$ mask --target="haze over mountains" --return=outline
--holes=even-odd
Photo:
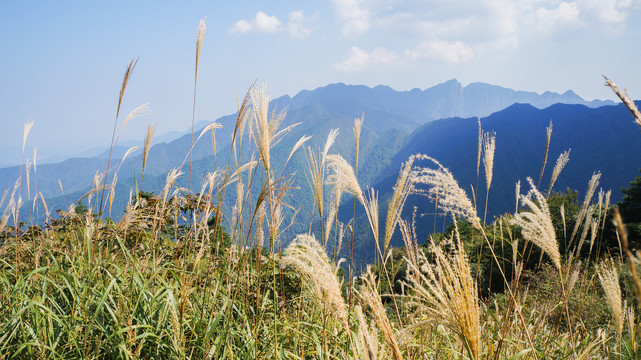
[[[554,126],[547,168],[542,181],[542,188],[546,189],[555,160],[562,151],[572,148],[570,161],[555,186],[558,191],[567,187],[584,192],[587,182],[594,171],[602,171],[602,188],[613,190],[613,202],[621,198],[620,188],[627,185],[638,173],[641,159],[629,155],[641,152],[641,137],[625,108],[610,101],[586,101],[571,91],[560,94],[548,92],[541,94],[513,90],[481,83],[463,86],[455,79],[424,90],[397,91],[385,86],[369,87],[357,85],[334,84],[313,90],[305,90],[292,97],[284,96],[270,102],[270,109],[287,109],[287,115],[282,126],[300,123],[283,141],[273,148],[272,158],[276,168],[282,164],[297,140],[304,135],[314,135],[305,146],[322,146],[331,128],[340,128],[340,133],[330,153],[341,153],[350,163],[354,164],[354,137],[352,131],[354,118],[364,116],[364,125],[361,137],[358,177],[362,187],[372,186],[380,191],[381,217],[385,215],[384,204],[394,183],[401,163],[414,153],[425,153],[437,159],[452,172],[464,189],[469,190],[476,180],[477,117],[481,117],[483,131],[496,131],[497,141],[493,180],[488,207],[490,217],[514,209],[514,184],[520,179],[526,192],[525,177],[530,176],[537,180],[545,149],[545,129],[552,119]],[[50,209],[65,208],[89,190],[95,173],[104,171],[106,163],[104,155],[90,158],[74,158],[51,164],[38,164],[36,176],[38,189],[47,200]],[[236,115],[228,115],[217,120],[224,128],[216,130],[216,148],[219,156],[214,156],[211,136],[205,135],[193,148],[192,189],[200,189],[204,175],[227,162]],[[167,172],[185,161],[190,145],[191,133],[166,142],[155,141],[150,151],[142,190],[159,193],[163,186]],[[291,230],[295,232],[309,227],[311,200],[305,175],[307,167],[303,152],[299,150],[289,163],[286,172],[296,172],[293,195],[289,202],[295,208],[304,208]],[[113,217],[119,217],[134,185],[134,175],[140,183],[141,156],[139,151],[122,162],[112,159],[111,169],[120,167]],[[20,173],[19,167],[0,168],[0,188],[12,188]],[[425,199],[415,195],[405,209],[426,204]],[[351,217],[351,201],[349,211],[341,213],[345,221]],[[479,194],[485,194],[484,181],[479,181]],[[432,228],[426,217],[421,229]],[[58,180],[62,183],[66,195],[62,197]],[[185,175],[178,185],[187,186]],[[196,136],[206,124],[200,123]],[[28,196],[23,185],[23,199]]]
[[[516,103],[528,103],[541,109],[556,103],[583,104],[591,108],[614,103],[600,100],[586,101],[570,90],[562,94],[547,92],[540,94],[532,92],[518,91],[484,83],[473,83],[463,87],[457,80],[453,79],[424,90],[397,91],[382,85],[373,88],[357,85],[333,84],[313,90],[304,90],[293,97],[284,96],[274,100],[272,106],[276,104],[281,108],[286,107],[290,110],[308,108],[313,112],[320,111],[325,112],[324,116],[359,117],[365,113],[368,127],[380,135],[391,128],[410,132],[426,122],[442,118],[459,117],[486,116]],[[58,178],[67,190],[76,190],[87,187],[95,171],[103,167],[109,149],[94,149],[88,152],[91,156],[82,156],[83,159],[73,158],[47,164],[39,158],[40,190],[46,198],[59,193]],[[155,140],[148,170],[149,174],[162,174],[181,163],[188,148],[191,136],[185,132],[160,135]],[[236,118],[232,115],[215,120],[223,124],[223,129],[218,131],[217,140],[219,150],[229,144],[232,129],[230,125]],[[0,169],[0,188],[11,187],[19,173],[19,166]],[[198,145],[194,150],[194,158],[198,159],[210,152],[211,146]],[[122,156],[130,146],[143,144],[130,141],[120,144],[115,154]],[[77,166],[86,167],[85,171],[73,172],[68,171]],[[196,132],[203,128],[207,122],[200,122]],[[39,157],[46,158],[46,154],[39,154]],[[49,180],[54,186],[46,184]],[[300,120],[306,121],[303,115]]]

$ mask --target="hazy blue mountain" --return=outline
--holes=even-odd
[[[539,109],[527,104],[514,104],[508,108],[481,119],[483,131],[496,131],[496,148],[492,181],[488,205],[488,223],[497,215],[515,211],[515,184],[521,180],[521,193],[525,193],[530,189],[525,179],[529,176],[538,181],[545,150],[546,128],[552,119],[553,127],[548,160],[541,184],[541,189],[547,191],[555,161],[562,152],[571,149],[570,159],[552,190],[564,192],[567,188],[579,191],[579,195],[582,200],[589,180],[595,171],[601,171],[600,187],[606,191],[612,189],[612,204],[622,198],[621,189],[636,177],[641,166],[641,133],[624,105],[602,107],[594,109],[581,105],[556,104],[544,109]],[[476,118],[451,118],[431,122],[416,130],[394,157],[390,166],[374,182],[374,187],[380,191],[379,196],[382,209],[391,194],[400,167],[411,155],[419,153],[428,155],[436,159],[451,171],[462,189],[466,190],[471,199],[472,186],[476,187],[476,176],[478,123]],[[415,195],[408,200],[404,217],[409,218],[414,206],[418,206],[418,214],[429,214],[418,218],[419,239],[425,240],[428,234],[435,228],[439,231],[443,228],[443,218],[438,216],[435,227],[434,218],[434,206],[427,198]],[[484,169],[481,168],[478,189],[478,209],[484,208],[486,191]],[[356,245],[361,253],[367,254],[373,240],[369,239]],[[351,218],[352,208],[350,203],[340,210],[344,220]],[[400,238],[396,237],[395,244],[400,246]],[[366,224],[361,231],[367,235]],[[381,219],[387,210],[381,210]],[[479,214],[482,220],[483,214],[480,209]],[[363,225],[368,222],[363,218]]]
[[[581,104],[591,107],[597,107],[605,105],[613,105],[613,102],[600,100],[586,101],[570,90],[562,94],[547,92],[540,94],[534,92],[518,91],[494,85],[483,83],[472,83],[464,87],[455,78],[424,90],[414,89],[407,91],[396,91],[389,87],[381,85],[371,88],[360,85],[333,84],[310,91],[302,91],[293,98],[293,102],[299,105],[317,101],[333,104],[334,108],[352,116],[359,116],[361,108],[366,108],[396,114],[421,124],[433,120],[452,117],[463,117],[486,116],[503,109],[515,103],[528,103],[538,108],[544,108],[556,103]]]
[[[455,79],[428,89],[399,92],[385,86],[370,87],[334,84],[309,91],[302,91],[294,97],[284,96],[270,102],[270,109],[287,109],[287,116],[283,126],[301,122],[290,135],[274,148],[272,158],[277,165],[283,162],[295,142],[303,135],[314,135],[308,146],[322,146],[330,129],[339,128],[341,133],[331,152],[342,154],[352,164],[354,160],[354,140],[352,130],[354,118],[364,116],[365,122],[361,139],[359,177],[363,187],[380,182],[383,197],[393,182],[399,161],[404,161],[408,154],[421,150],[423,146],[432,146],[446,153],[460,153],[459,159],[476,159],[476,120],[472,118],[467,120],[454,119],[432,122],[435,118],[453,116],[482,116],[484,111],[491,112],[503,109],[519,99],[541,106],[553,101],[578,102],[593,106],[599,102],[586,102],[571,91],[561,95],[552,93],[539,94],[511,90],[496,86],[478,83],[463,87]],[[39,164],[37,170],[38,191],[44,195],[51,209],[65,208],[89,190],[95,173],[105,171],[106,158],[104,153],[93,158],[74,158],[52,164]],[[144,190],[159,193],[169,170],[189,161],[187,157],[191,141],[191,132],[167,142],[161,142],[161,138],[154,140],[149,156],[143,186]],[[236,115],[232,114],[218,119],[224,128],[216,130],[216,145],[219,155],[215,158],[211,137],[208,133],[194,146],[191,189],[200,189],[204,175],[227,161]],[[113,216],[118,218],[135,183],[140,183],[141,152],[133,153],[121,164],[120,158],[128,146],[116,147],[110,170],[120,167]],[[296,173],[294,195],[289,202],[296,208],[309,209],[311,200],[305,175],[306,165],[303,152],[299,152],[289,163],[287,171]],[[15,167],[0,169],[0,188],[12,188],[21,170]],[[531,111],[542,111],[530,106],[525,107],[523,116],[517,113],[520,105],[511,107],[500,113],[511,114],[513,124],[518,124]],[[291,231],[309,227],[309,213],[300,214]],[[460,132],[455,131],[461,121],[471,123],[473,127]],[[473,147],[474,153],[450,146],[465,143]],[[593,111],[585,106],[569,107],[578,111]],[[198,136],[205,123],[199,123],[194,136]],[[61,196],[58,180],[62,183],[66,196]],[[496,195],[497,204],[509,195]],[[496,181],[491,190],[499,189],[500,181]],[[22,186],[23,198],[27,199],[26,186]],[[180,182],[181,187],[187,185],[186,176]],[[35,193],[32,174],[31,196]],[[524,133],[530,135],[536,133],[533,128]],[[531,141],[545,141],[541,135]],[[484,121],[484,129],[491,129],[491,120],[486,126]],[[546,113],[546,121],[556,117]],[[502,148],[500,134],[497,152]],[[539,166],[541,159],[536,159],[534,166]],[[581,183],[588,179],[581,174]],[[495,211],[494,205],[490,203],[490,211]],[[545,126],[535,130],[545,132]],[[550,157],[559,156],[552,151]],[[182,168],[187,172],[188,164]]]

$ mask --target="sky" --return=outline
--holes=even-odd
[[[641,0],[444,0],[206,1],[17,1],[0,0],[0,165],[20,162],[25,122],[34,121],[24,152],[30,157],[36,146],[38,161],[79,154],[88,149],[108,146],[111,140],[120,88],[126,67],[132,59],[139,59],[124,95],[118,132],[127,113],[140,105],[149,104],[150,114],[130,121],[122,131],[120,140],[142,139],[148,123],[158,123],[156,135],[174,131],[185,131],[191,127],[194,90],[195,45],[199,21],[204,18],[206,27],[199,67],[195,120],[213,120],[236,111],[237,101],[255,81],[266,82],[272,98],[338,82],[371,86],[382,84],[398,90],[424,89],[456,77],[462,83],[484,82],[519,90],[564,92],[571,89],[586,99],[615,99],[600,75],[607,75],[636,99],[641,98],[641,45]]]

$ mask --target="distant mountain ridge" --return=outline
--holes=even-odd
[[[513,90],[494,85],[475,83],[464,86],[454,79],[424,90],[396,91],[389,87],[381,85],[372,88],[360,85],[332,84],[312,90],[304,90],[292,97],[286,95],[271,101],[269,109],[289,109],[284,125],[302,122],[290,136],[294,142],[302,135],[314,135],[312,143],[321,144],[332,126],[341,129],[342,145],[333,151],[346,151],[342,154],[349,160],[353,136],[351,132],[354,118],[365,115],[365,126],[360,160],[372,159],[371,171],[362,171],[363,180],[369,183],[384,170],[395,151],[403,145],[407,136],[419,127],[436,119],[454,117],[482,117],[503,109],[517,102],[529,103],[539,108],[555,102],[579,103],[593,107],[613,102],[605,101],[585,101],[571,91],[561,94],[549,92],[542,94]],[[95,173],[104,171],[107,162],[103,155],[90,158],[74,158],[51,164],[39,164],[37,169],[38,189],[46,199],[61,196],[58,179],[72,202],[73,194],[88,192]],[[145,174],[145,187],[153,185],[152,177],[163,178],[168,171],[182,163],[189,151],[191,135],[187,134],[168,142],[153,141]],[[131,155],[122,165],[119,175],[119,183],[127,188],[133,186],[134,174],[140,175],[141,155],[140,151]],[[224,126],[216,132],[217,150],[225,152],[230,143],[236,115],[232,114],[215,120]],[[214,162],[212,141],[206,136],[193,148],[193,161]],[[19,166],[0,169],[0,189],[12,188],[20,173]],[[117,167],[121,160],[113,158],[111,168]],[[391,149],[382,149],[378,143],[390,144]],[[198,135],[205,124],[194,130]],[[117,153],[122,154],[124,149],[120,148]]]
[[[387,86],[381,85],[372,88],[361,85],[348,85],[341,83],[332,84],[313,90],[304,90],[298,93],[291,101],[300,107],[318,100],[333,104],[345,112],[351,112],[356,116],[355,109],[361,107],[397,114],[422,124],[434,120],[452,117],[484,117],[501,110],[515,103],[527,103],[537,108],[542,109],[557,103],[574,104],[581,104],[593,108],[608,105],[614,105],[614,101],[606,100],[598,100],[586,101],[571,90],[561,94],[548,91],[542,94],[531,92],[514,90],[495,85],[477,82],[464,86],[455,78],[445,82],[423,90],[417,88],[407,91],[397,91]]]
[[[579,191],[579,199],[583,200],[589,180],[594,172],[601,172],[599,188],[605,191],[612,190],[611,204],[621,201],[623,188],[638,175],[641,168],[641,158],[634,155],[641,153],[641,133],[624,105],[591,108],[576,104],[556,104],[544,109],[538,109],[528,104],[515,104],[480,120],[483,131],[496,133],[496,149],[493,164],[493,179],[490,189],[488,205],[488,224],[494,216],[515,211],[515,184],[520,180],[522,195],[530,189],[525,178],[530,177],[537,183],[546,147],[546,128],[552,119],[553,128],[547,162],[540,189],[546,193],[557,157],[563,152],[571,148],[570,159],[554,185],[553,191],[564,192],[568,189]],[[476,172],[478,133],[478,123],[476,118],[450,118],[434,121],[424,125],[411,134],[405,143],[396,153],[387,168],[381,171],[379,177],[371,184],[379,193],[381,216],[386,213],[385,205],[391,194],[401,165],[412,155],[419,153],[433,157],[450,170],[460,186],[472,200],[471,188],[476,186]],[[434,221],[434,204],[424,197],[414,195],[409,198],[403,214],[403,218],[411,218],[414,207],[418,208],[418,214],[429,214],[417,217],[417,233],[422,241],[435,227],[439,232],[443,227],[443,217],[439,217]],[[482,220],[486,191],[484,171],[482,163],[478,185],[478,201],[479,215]],[[355,244],[355,252],[367,255],[371,240],[365,228],[362,242]],[[339,213],[345,222],[352,217],[352,204],[344,204]],[[368,223],[361,208],[357,208],[357,223]],[[403,245],[397,233],[392,244]],[[422,166],[433,165],[421,162]]]

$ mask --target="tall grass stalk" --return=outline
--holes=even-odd
[[[116,136],[116,131],[118,123],[119,114],[122,103],[122,100],[130,78],[133,72],[138,61],[138,59],[132,59],[129,64],[124,74],[119,95],[118,99],[116,115],[114,121],[114,126],[112,134],[111,143],[108,156],[107,163],[105,169],[105,177],[103,187],[107,186],[106,185],[106,175],[108,175],[111,158],[113,154],[113,150],[115,146],[117,141]],[[101,194],[99,209],[103,209],[104,193],[104,189]]]

